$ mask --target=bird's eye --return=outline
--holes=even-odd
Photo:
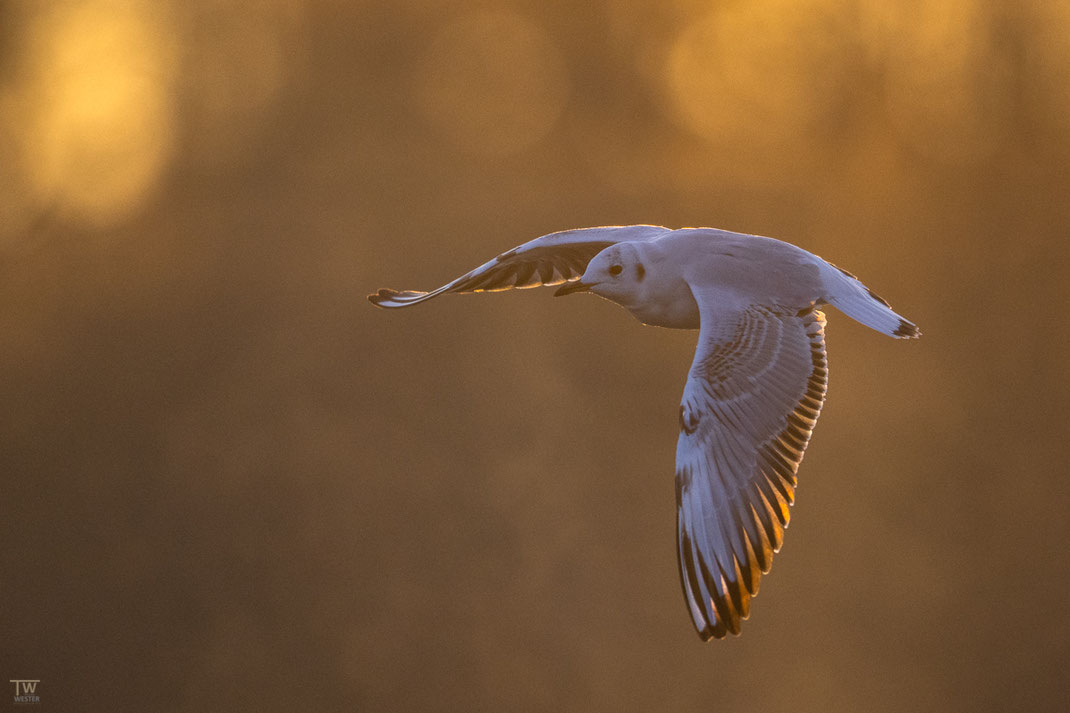
[[[617,264],[611,266],[608,271],[610,275],[615,276],[622,274],[623,267],[621,265]]]

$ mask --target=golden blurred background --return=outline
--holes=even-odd
[[[1064,1],[770,0],[558,3],[293,0],[7,0],[0,12],[0,678],[39,678],[42,705],[52,710],[695,711],[1067,710],[1070,650],[1067,439],[1070,245],[1070,8]],[[637,222],[720,227],[788,239],[852,271],[925,331],[920,342],[898,343],[830,313],[831,395],[805,461],[791,530],[740,639],[700,645],[683,604],[676,568],[673,475],[677,407],[696,335],[641,327],[624,311],[596,299],[552,300],[547,291],[449,298],[397,314],[374,310],[363,297],[378,287],[432,288],[516,244],[556,229]]]

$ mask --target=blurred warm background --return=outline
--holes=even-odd
[[[1061,0],[534,2],[123,0],[6,0],[0,16],[0,680],[38,677],[43,709],[121,711],[626,711],[1066,711],[1070,652],[1067,449],[1070,245],[1070,5]],[[673,473],[678,403],[695,334],[640,327],[626,312],[594,298],[551,299],[548,291],[455,297],[396,314],[374,310],[363,297],[378,287],[431,288],[518,243],[561,228],[638,222],[722,227],[786,238],[850,269],[925,331],[920,342],[895,342],[830,313],[831,396],[805,461],[791,530],[740,639],[702,645],[692,630],[676,577]]]

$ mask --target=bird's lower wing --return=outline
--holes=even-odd
[[[430,292],[414,291],[398,291],[384,288],[367,297],[374,304],[387,309],[414,305],[445,293],[489,292],[555,285],[580,278],[591,259],[605,248],[620,242],[655,239],[669,230],[658,226],[637,225],[631,226],[588,228],[554,233],[535,239],[502,254],[460,277]]]
[[[676,463],[679,566],[683,590],[697,630],[704,640],[740,632],[740,621],[749,615],[750,598],[757,593],[761,575],[770,570],[773,553],[779,550],[795,493],[797,470],[824,400],[827,381],[823,313],[810,308],[800,313],[755,305],[720,314],[711,296],[696,292],[702,316],[699,342],[680,406],[680,431]]]

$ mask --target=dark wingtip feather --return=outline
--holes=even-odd
[[[894,330],[893,335],[902,338],[915,338],[920,337],[921,333],[917,326],[910,322],[904,319],[900,319],[900,325]]]
[[[728,632],[725,626],[719,621],[711,627],[707,629],[709,636],[703,640],[708,641],[714,639],[724,639],[727,635]]]

